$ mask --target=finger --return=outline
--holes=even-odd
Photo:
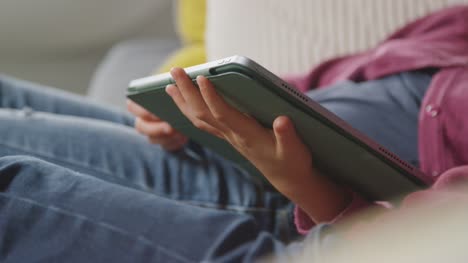
[[[227,103],[225,101],[216,91],[212,83],[206,78],[202,76],[197,77],[197,82],[200,87],[201,94],[214,119],[228,127],[231,130],[243,136],[247,136],[251,137],[259,133],[264,133],[265,129],[254,119],[239,111]]]
[[[195,118],[198,114],[202,114],[209,113],[205,110],[207,109],[205,102],[201,96],[199,91],[192,81],[192,79],[187,75],[183,69],[179,68],[174,68],[171,70],[171,74],[175,81],[185,101],[190,104],[190,106],[194,111]],[[202,117],[208,117],[203,115]]]
[[[168,85],[166,88],[166,92],[171,96],[174,102],[181,111],[192,123],[197,128],[207,132],[218,137],[223,138],[223,132],[219,129],[206,122],[203,120],[196,118],[191,114],[186,102],[182,95],[177,86],[173,85]]]
[[[177,141],[183,140],[184,139],[188,139],[186,136],[181,133],[178,133],[177,131],[177,133],[165,136],[148,136],[148,140],[153,144],[158,144],[163,145]]]
[[[158,121],[160,122],[149,122],[139,117],[137,117],[135,121],[135,127],[137,131],[143,134],[154,137],[160,137],[169,136],[175,133],[175,129],[173,129],[171,125],[166,122]]]
[[[302,150],[305,146],[300,137],[297,133],[294,126],[292,122],[288,117],[284,116],[279,116],[281,117],[276,118],[273,124],[273,130],[275,135],[276,141],[277,153],[281,156],[287,156],[291,154],[297,154],[299,149]]]
[[[136,103],[129,99],[127,99],[127,108],[130,112],[136,116],[147,120],[158,121],[161,119],[159,118]]]
[[[160,146],[165,150],[171,152],[175,152],[181,150],[185,145],[185,143],[181,143],[183,144],[177,144],[166,146]]]
[[[195,118],[200,120],[221,131],[225,129],[223,124],[215,121],[200,92],[198,88],[194,85],[192,81],[182,69],[178,68],[171,69],[171,73],[176,81],[178,89],[184,99],[186,103],[186,107],[190,109],[188,113]]]
[[[187,138],[186,136],[180,133],[178,133],[168,136],[162,136],[164,137],[158,136],[148,136],[148,140],[153,144],[157,144],[164,145],[173,144],[179,141],[186,140]]]
[[[166,92],[173,100],[176,105],[183,114],[187,117],[190,117],[186,115],[187,110],[187,106],[186,102],[184,98],[180,92],[177,86],[173,85],[168,85],[166,88]]]
[[[161,144],[161,147],[168,151],[175,151],[179,150],[184,147],[187,143],[188,142],[188,138],[179,138],[179,139],[168,142]]]

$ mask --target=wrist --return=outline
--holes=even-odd
[[[321,173],[314,169],[311,176],[308,176],[308,180],[302,184],[301,188],[303,188],[296,197],[297,201],[294,202],[316,223],[327,222],[332,221],[346,209],[352,203],[352,195],[348,190],[332,181],[327,177],[323,176]]]

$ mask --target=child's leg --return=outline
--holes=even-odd
[[[273,232],[286,240],[296,233],[291,218],[290,204],[283,196],[264,185],[263,181],[251,176],[246,172],[215,154],[202,148],[197,155],[192,155],[188,149],[173,153],[166,152],[158,146],[149,144],[147,138],[137,133],[133,128],[110,122],[93,119],[31,111],[27,112],[8,109],[0,109],[0,156],[25,155],[36,157],[58,165],[114,183],[156,195],[203,207],[234,211],[240,213],[248,213],[254,217],[263,230]]]
[[[52,88],[0,75],[0,108],[21,109],[27,110],[31,109],[37,111],[90,118],[104,120],[130,126],[133,126],[133,117],[129,114],[123,111],[99,103],[78,95],[66,92],[62,90]]]
[[[35,158],[23,156],[0,157],[0,259],[7,262],[26,262],[31,260],[45,262],[198,262],[217,259],[224,262],[250,262],[267,253],[276,253],[287,263],[291,252],[301,252],[301,245],[297,244],[291,250],[268,233],[262,232],[258,225],[251,217],[227,211],[217,211],[159,197],[153,194],[113,184],[95,177],[72,171]]]
[[[230,210],[253,215],[265,229],[286,236],[295,233],[291,218],[289,202],[281,195],[264,185],[263,181],[250,176],[244,171],[207,150],[192,143],[179,153],[169,153],[148,142],[146,137],[139,135],[133,128],[133,118],[125,113],[90,101],[83,97],[58,90],[6,77],[0,77],[0,152],[0,156],[15,155],[29,155],[118,184],[177,200],[215,209]],[[192,151],[198,149],[196,154]]]

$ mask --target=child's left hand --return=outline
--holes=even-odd
[[[212,83],[206,78],[200,75],[197,79],[199,89],[194,85],[183,69],[175,68],[170,72],[177,84],[168,86],[166,90],[184,115],[198,128],[223,139],[228,142],[245,157],[253,163],[257,168],[277,189],[299,205],[309,198],[305,192],[317,190],[314,194],[319,194],[334,185],[325,178],[319,175],[314,171],[310,152],[297,134],[293,124],[288,117],[280,116],[273,122],[273,130],[268,129],[259,124],[256,120],[249,116],[240,112],[231,106],[221,97],[217,94]],[[328,200],[321,200],[315,196],[315,200],[326,202]],[[307,205],[315,201],[307,200]],[[319,213],[318,217],[328,217]]]

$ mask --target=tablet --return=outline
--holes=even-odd
[[[184,69],[194,82],[197,76],[204,75],[213,83],[218,93],[230,104],[242,112],[250,115],[267,128],[271,128],[275,118],[281,115],[287,115],[294,123],[297,131],[312,153],[315,167],[324,175],[329,177],[339,184],[347,186],[371,200],[390,200],[411,192],[426,188],[421,171],[399,158],[394,154],[353,128],[341,119],[252,60],[241,56],[235,56]],[[165,90],[166,85],[175,83],[170,74],[166,73],[132,81],[128,89],[127,97],[169,123],[177,130],[181,132],[197,143],[210,149],[247,170],[254,176],[262,176],[256,168],[227,142],[196,128],[180,111]]]

